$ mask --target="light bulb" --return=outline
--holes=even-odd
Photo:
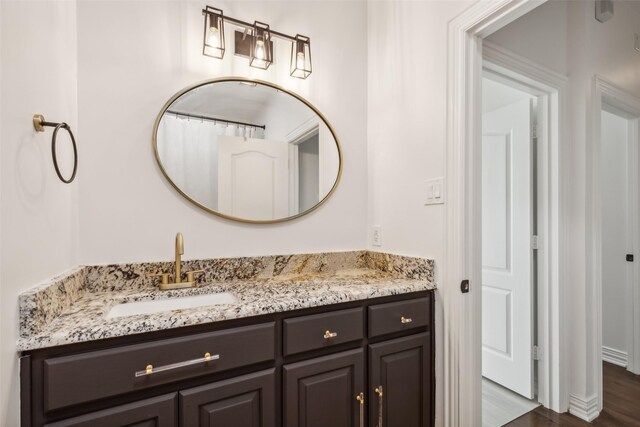
[[[219,39],[219,32],[218,28],[212,26],[210,29],[208,37],[208,45],[212,47],[217,48],[220,46]]]
[[[305,68],[305,55],[303,52],[299,52],[297,53],[296,64],[296,68],[300,70],[304,70]]]
[[[256,49],[255,56],[257,59],[264,60],[265,58],[265,54],[264,41],[260,40],[256,40]]]

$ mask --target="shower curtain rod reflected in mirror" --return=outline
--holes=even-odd
[[[196,118],[202,120],[206,120],[216,122],[231,124],[248,127],[257,128],[261,129],[266,130],[266,125],[260,125],[242,122],[211,117],[207,116],[185,113],[172,110],[167,110],[166,113],[173,114],[179,116],[190,118]]]

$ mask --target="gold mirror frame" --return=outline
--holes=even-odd
[[[343,159],[341,146],[339,140],[335,131],[327,119],[315,106],[298,94],[273,83],[256,79],[252,79],[240,77],[226,77],[206,80],[187,87],[183,89],[171,97],[163,106],[154,124],[152,139],[152,145],[156,161],[163,175],[178,193],[195,205],[202,209],[219,217],[240,222],[254,224],[270,224],[290,221],[310,213],[322,206],[335,192],[341,179],[343,168]],[[216,211],[200,203],[192,198],[179,188],[169,176],[163,166],[159,156],[157,141],[158,128],[164,115],[174,101],[186,93],[199,87],[214,83],[221,83],[224,82],[243,82],[264,85],[285,93],[299,100],[317,114],[323,121],[331,133],[337,146],[339,164],[337,177],[331,189],[324,198],[311,208],[292,216],[271,220],[253,220],[236,217]]]

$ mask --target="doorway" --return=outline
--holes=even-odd
[[[598,410],[604,407],[603,378],[603,363],[609,363],[623,367],[636,375],[640,374],[640,275],[637,257],[640,246],[639,171],[639,144],[640,100],[613,85],[597,75],[594,79],[593,94],[592,145],[590,169],[591,177],[589,190],[592,196],[592,208],[590,215],[593,239],[593,286],[596,297],[594,353],[592,357],[596,363],[592,372],[594,384],[599,392],[597,398]]]
[[[560,173],[564,168],[564,150],[567,78],[486,42],[486,37],[538,6],[543,2],[505,2],[498,5],[478,4],[449,23],[449,36],[449,97],[447,165],[447,192],[456,195],[446,206],[447,225],[446,230],[447,242],[443,282],[451,285],[471,283],[470,293],[462,285],[460,294],[453,292],[443,301],[452,321],[444,327],[450,348],[445,348],[445,388],[448,400],[445,406],[445,425],[479,425],[482,417],[482,293],[479,285],[482,281],[482,164],[481,93],[483,68],[487,69],[487,60],[496,65],[492,69],[506,76],[517,72],[529,86],[538,89],[545,98],[538,120],[546,123],[544,134],[539,132],[536,157],[539,161],[536,181],[538,197],[537,231],[541,244],[537,253],[537,300],[547,301],[537,306],[538,324],[537,337],[543,355],[537,363],[537,379],[544,378],[537,384],[537,399],[546,407],[558,412],[566,411],[568,404],[566,372],[561,369],[564,364],[567,342],[564,332],[564,298],[560,284],[564,271],[564,248],[562,196],[565,190],[561,186],[564,180]]]
[[[633,316],[633,264],[635,260],[634,235],[634,208],[633,179],[635,164],[633,155],[635,142],[632,137],[633,118],[624,112],[604,103],[601,115],[601,145],[600,149],[601,167],[601,218],[602,236],[601,243],[602,265],[601,271],[602,289],[602,360],[629,369],[629,358],[633,359],[633,343],[634,337]]]

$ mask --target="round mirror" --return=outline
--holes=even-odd
[[[267,223],[289,220],[308,213],[326,201],[336,188],[342,172],[341,149],[334,130],[318,110],[300,96],[270,83],[240,78],[226,78],[204,82],[181,91],[169,100],[162,110],[155,125],[153,143],[156,158],[164,175],[183,196],[200,207],[219,216],[244,222]]]

